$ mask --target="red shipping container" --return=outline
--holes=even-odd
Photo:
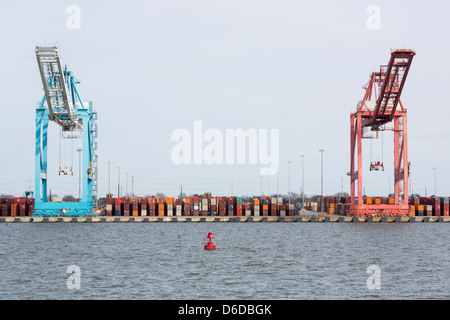
[[[32,216],[34,212],[34,202],[33,204],[29,204],[27,207],[27,210],[26,215],[28,216]]]
[[[156,216],[156,203],[150,203],[148,206],[149,209],[148,214],[150,216]],[[153,198],[149,198],[149,200],[151,199],[155,199]],[[152,200],[151,202],[153,202]]]
[[[226,214],[226,201],[225,201],[222,199],[220,199],[219,202],[219,215],[221,216],[225,216]]]
[[[236,215],[238,216],[242,216],[243,210],[243,205],[241,204],[237,204],[236,207]]]
[[[191,214],[191,203],[185,203],[184,210],[185,208],[185,216],[190,216]]]
[[[442,205],[439,204],[434,204],[433,207],[433,216],[440,216],[441,214],[441,210],[440,206]]]
[[[9,216],[10,214],[10,204],[4,202],[2,206],[2,216]]]
[[[450,205],[448,204],[441,204],[441,215],[444,216],[449,216],[449,211],[450,211],[449,209]]]
[[[26,216],[26,204],[24,203],[19,203],[19,216]]]
[[[277,216],[278,210],[277,206],[278,207],[276,204],[271,204],[270,207],[270,212],[271,216]]]
[[[130,214],[130,203],[128,198],[124,198],[124,201],[122,206],[123,210],[122,209],[123,215],[124,216],[129,216]]]

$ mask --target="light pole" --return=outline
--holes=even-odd
[[[304,157],[306,156],[302,155],[301,154],[302,162],[302,207],[301,205],[302,209],[303,209],[305,201],[304,194]]]
[[[261,189],[260,194],[263,195],[263,181],[262,183],[263,178],[261,174],[260,179]]]
[[[390,175],[388,178],[389,182],[389,196],[391,193],[391,182],[389,181],[391,181],[390,177],[391,179]]]
[[[279,169],[277,166],[277,190],[276,194],[277,192],[277,198],[279,194]]]
[[[79,202],[81,202],[81,178],[82,174],[81,169],[81,153],[82,149],[77,149],[77,151],[79,154]]]
[[[110,161],[108,161],[108,192],[109,196],[111,194],[110,187]]]
[[[130,196],[128,194],[128,172],[126,172],[126,197]]]
[[[132,176],[132,197],[134,197],[134,176]]]
[[[288,165],[288,193],[289,205],[290,203],[290,165],[291,161],[289,160],[287,161]]]
[[[234,185],[233,176],[231,179],[231,196],[233,196],[233,183]]]
[[[120,167],[118,167],[118,197],[120,197]]]
[[[433,195],[437,196],[437,190],[436,175],[436,169],[438,168],[434,167],[433,170],[434,168],[435,182],[435,194]]]
[[[319,152],[321,152],[321,212],[323,212],[323,154],[324,150],[322,149],[320,149]]]

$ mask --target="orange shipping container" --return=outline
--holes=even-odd
[[[172,197],[168,197],[166,198],[167,200],[167,204],[173,204],[174,202],[174,198]]]
[[[334,208],[330,208],[329,210],[328,208],[328,214],[334,214],[335,213],[335,209]]]
[[[17,208],[18,204],[16,203],[12,203],[11,206],[11,216],[17,216]]]
[[[158,206],[158,215],[160,216],[164,216],[165,211],[165,207],[164,203],[159,203]]]
[[[186,197],[185,199],[185,203],[191,203],[191,197]]]

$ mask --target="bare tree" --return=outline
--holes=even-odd
[[[79,199],[76,198],[72,195],[65,195],[62,199],[63,202],[79,202]]]
[[[97,202],[98,207],[102,207],[106,206],[106,198],[104,197],[102,197],[98,199],[98,204]]]

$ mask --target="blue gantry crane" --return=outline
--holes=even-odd
[[[54,45],[36,46],[36,55],[45,95],[36,109],[36,133],[35,156],[35,207],[34,216],[46,217],[65,216],[74,217],[94,215],[93,211],[97,202],[97,170],[98,158],[96,154],[97,146],[95,139],[97,135],[97,127],[96,123],[97,113],[93,111],[92,102],[83,102],[76,87],[79,82],[74,77],[71,71],[67,70],[67,65],[63,69],[58,46]],[[82,188],[81,197],[78,202],[52,202],[47,193],[47,162],[48,128],[49,122],[53,122],[61,127],[61,135],[71,139],[77,138],[82,139],[82,149],[76,150],[82,152],[82,160],[80,176]],[[72,168],[59,168],[59,175],[73,175]]]

